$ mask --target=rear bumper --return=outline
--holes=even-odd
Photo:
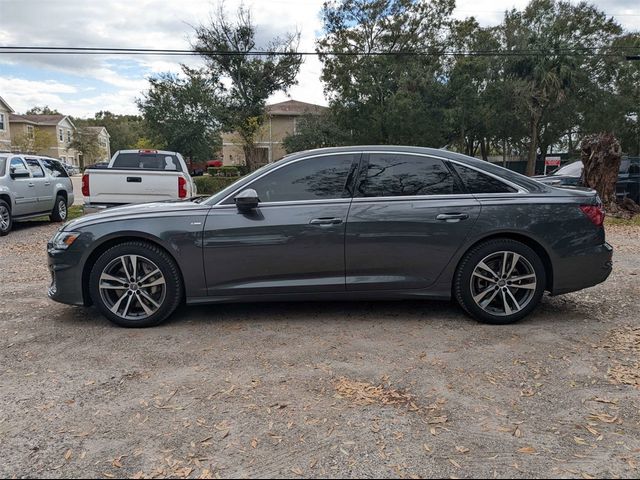
[[[554,263],[554,273],[552,295],[558,295],[575,291],[590,287],[603,282],[607,279],[612,270],[612,262],[613,248],[606,241],[604,244],[587,249],[578,255],[559,259]]]

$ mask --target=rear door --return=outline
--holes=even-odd
[[[480,205],[473,195],[467,193],[447,163],[441,159],[407,153],[373,152],[365,155],[348,218],[345,238],[346,280],[347,291],[423,289],[433,284],[450,260],[466,239],[480,212]]]
[[[38,211],[48,211],[53,209],[54,200],[53,193],[52,179],[45,171],[37,158],[33,158],[27,157],[26,160],[27,165],[31,172],[32,176],[32,180],[37,198],[37,203]]]

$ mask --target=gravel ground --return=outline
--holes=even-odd
[[[545,300],[533,316],[516,325],[500,327],[480,325],[466,318],[456,306],[447,302],[319,303],[234,305],[182,308],[168,325],[146,330],[122,330],[111,325],[94,310],[54,304],[45,295],[48,279],[45,244],[57,226],[46,223],[19,223],[14,232],[0,240],[0,477],[135,477],[379,477],[640,478],[640,233],[637,227],[610,227],[607,238],[615,246],[614,272],[606,283],[582,292]]]

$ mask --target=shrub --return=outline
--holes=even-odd
[[[210,167],[207,169],[209,174],[212,176],[233,177],[237,177],[241,175],[237,167],[233,166],[223,166],[221,167]]]
[[[197,194],[210,195],[218,192],[234,182],[240,177],[237,176],[233,177],[217,176],[202,176],[194,178],[197,188]]]

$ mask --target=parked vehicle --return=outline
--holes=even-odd
[[[71,176],[79,174],[80,172],[79,168],[71,164],[65,162],[61,162],[61,163],[67,172],[69,176]]]
[[[116,324],[132,328],[155,325],[166,319],[183,300],[188,304],[279,300],[404,299],[456,299],[466,312],[480,321],[502,324],[519,320],[534,310],[545,290],[556,296],[603,282],[611,272],[612,247],[605,242],[603,210],[593,190],[553,188],[506,169],[473,158],[441,150],[413,147],[341,147],[299,152],[261,168],[205,200],[156,203],[113,209],[70,222],[49,241],[48,251],[52,282],[48,295],[56,301],[77,305],[96,304],[102,313]]]
[[[141,203],[190,198],[196,194],[196,186],[188,172],[187,166],[182,156],[176,152],[152,150],[122,150],[116,152],[106,168],[100,167],[86,168],[82,180],[82,191],[84,198],[84,212],[91,213],[111,207],[134,203]]]
[[[202,176],[207,170],[207,162],[199,162],[195,161],[190,158],[185,159],[185,160],[189,173],[193,176]]]
[[[640,204],[640,158],[622,158],[620,166],[618,180],[616,187],[616,196],[620,200],[626,197]],[[545,184],[556,186],[582,186],[581,176],[582,178],[583,165],[582,161],[575,161],[560,168],[552,174],[545,176],[538,176],[533,178]]]
[[[6,235],[11,230],[13,221],[22,220],[45,215],[49,215],[51,220],[56,222],[65,221],[67,217],[67,207],[73,204],[74,198],[73,186],[66,170],[60,161],[48,157],[8,153],[0,153],[0,236]]]

